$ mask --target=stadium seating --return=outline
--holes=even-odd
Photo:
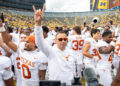
[[[45,14],[43,20],[44,21],[43,25],[47,25],[51,27],[61,26],[66,25],[69,27],[72,27],[76,25],[83,25],[85,17],[87,18],[86,20],[87,24],[91,24],[92,20],[95,16],[99,17],[100,21],[99,23],[100,23],[99,25],[104,23],[105,21],[106,23],[107,18],[111,18],[116,23],[120,22],[120,18],[119,14],[120,14],[118,11],[116,14],[116,11],[107,11],[109,12],[103,11],[98,12],[100,11],[96,12],[86,12],[78,13],[80,12],[76,13],[72,12],[73,13],[57,12],[45,12]],[[0,8],[0,12],[4,12],[5,17],[6,15],[6,20],[10,26],[14,27],[15,28],[22,27],[20,28],[28,27],[32,28],[34,27],[33,12],[25,11],[22,10],[20,11],[14,9],[2,8],[1,10]],[[10,20],[12,21],[7,21]],[[21,24],[22,21],[22,26]]]

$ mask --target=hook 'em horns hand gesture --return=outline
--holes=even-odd
[[[45,5],[43,5],[43,9],[42,10],[40,9],[36,10],[35,6],[33,4],[34,17],[36,27],[37,26],[41,26],[41,22],[45,11]]]

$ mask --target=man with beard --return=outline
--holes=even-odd
[[[26,42],[25,45],[24,49],[22,49],[18,47],[17,46],[17,45],[12,42],[10,38],[9,40],[10,35],[5,31],[6,32],[2,32],[2,36],[4,41],[13,51],[17,53],[18,51],[19,53],[20,61],[19,68],[21,69],[22,79],[22,85],[20,86],[39,86],[39,80],[43,80],[45,79],[46,67],[47,67],[46,64],[47,62],[46,57],[42,52],[38,52],[35,44],[35,38],[34,36],[30,36],[28,37]]]
[[[114,47],[112,41],[111,43],[112,39],[112,32],[109,30],[105,30],[102,35],[102,38],[104,38],[97,43],[99,44],[97,44],[101,59],[98,61],[97,65],[96,69],[97,67],[97,72],[100,77],[99,82],[104,86],[111,86],[112,79],[111,72],[111,65],[112,67],[111,61],[113,54],[112,56],[114,49]]]

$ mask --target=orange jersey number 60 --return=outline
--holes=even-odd
[[[17,68],[20,69],[20,57],[17,57],[16,60],[17,64]],[[18,61],[18,62],[17,63],[17,61]]]
[[[22,64],[22,68],[23,76],[24,78],[29,79],[31,78],[31,73],[28,66],[24,64]],[[25,70],[27,70],[27,74],[25,74]]]
[[[72,43],[75,43],[74,47],[72,47],[72,49],[78,51],[76,50],[81,50],[84,43],[84,40],[78,40],[80,41],[76,40],[73,40]],[[80,47],[79,48],[79,46],[80,46]]]

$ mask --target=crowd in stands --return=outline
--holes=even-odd
[[[85,86],[120,86],[120,57],[120,18],[119,12],[110,15],[104,14],[100,16],[96,15],[92,17],[86,16],[82,17],[82,23],[78,23],[80,18],[75,16],[73,21],[67,18],[62,18],[64,22],[61,21],[56,18],[50,20],[43,17],[45,9],[44,5],[42,10],[37,10],[33,5],[34,17],[25,15],[13,14],[5,9],[0,10],[4,15],[4,23],[2,18],[0,18],[0,86],[15,86],[15,80],[16,82],[16,86],[40,86],[40,80],[55,80],[59,81],[63,84],[65,84],[68,86],[72,86],[73,84],[74,78],[78,77],[78,81],[76,84],[79,86],[81,86],[82,78],[85,77]],[[12,65],[14,68],[14,70],[11,70]],[[75,23],[72,24],[70,23],[71,21]]]
[[[100,26],[101,24],[101,26],[107,22],[109,20],[115,21],[114,22],[114,24],[118,24],[120,21],[119,11],[115,11],[115,13],[107,14],[99,15],[95,15],[91,17],[92,16],[85,15],[87,16],[84,16],[80,17],[82,16],[68,17],[54,17],[50,18],[48,17],[44,17],[44,23],[42,23],[42,25],[46,25],[50,27],[52,28],[50,29],[54,29],[54,27],[59,26],[57,27],[61,27],[65,25],[69,27],[70,28],[71,28],[77,25],[82,25],[82,27],[85,21],[88,24],[86,25],[91,25],[92,20],[94,17],[98,17],[100,21],[98,21],[100,22],[96,24],[96,26]],[[2,13],[3,12],[5,17],[5,21],[6,21],[8,25],[14,29],[18,29],[19,28],[23,29],[28,28],[32,29],[34,26],[34,21],[33,16],[25,14],[23,11],[23,14],[18,12],[16,13],[13,12],[13,13],[7,9],[1,9],[0,13]],[[33,13],[31,12],[27,14],[31,14],[30,13],[32,14]],[[88,14],[87,11],[86,13]],[[53,14],[54,16],[54,13]]]

